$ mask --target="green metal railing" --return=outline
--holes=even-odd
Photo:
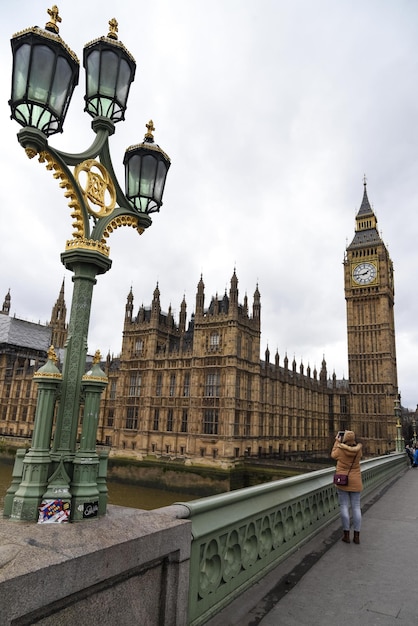
[[[177,517],[190,519],[192,523],[192,537],[189,596],[189,626],[200,626],[259,580],[339,515],[337,492],[332,482],[334,467],[273,482],[175,505]],[[364,490],[366,496],[384,484],[388,484],[403,472],[407,466],[406,455],[398,453],[363,461],[361,465]]]

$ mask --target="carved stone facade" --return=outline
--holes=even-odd
[[[46,325],[33,323],[10,316],[10,309],[11,297],[9,291],[4,300],[0,316],[0,434],[19,436],[28,438],[32,436],[37,396],[37,387],[33,382],[33,374],[46,363],[48,347],[53,343],[57,349],[57,353],[62,355],[62,349],[65,344],[67,333],[67,326],[65,321],[66,309],[64,298],[64,282],[57,300],[53,308],[50,323]]]
[[[248,456],[272,455],[282,458],[297,454],[328,452],[331,433],[348,424],[349,390],[348,381],[328,380],[325,360],[319,373],[291,363],[286,356],[281,366],[278,353],[271,364],[268,349],[264,361],[260,361],[260,292],[256,287],[250,309],[247,297],[240,304],[237,277],[234,270],[229,291],[221,297],[213,297],[206,308],[203,278],[197,286],[195,311],[186,325],[186,300],[181,303],[178,323],[173,319],[171,308],[164,314],[161,309],[159,287],[155,289],[150,308],[141,307],[135,314],[132,289],[127,298],[122,350],[118,363],[108,360],[106,370],[109,380],[103,403],[103,411],[100,437],[109,445],[147,455],[191,460],[195,463],[228,462]]]
[[[353,428],[363,441],[366,454],[382,454],[395,447],[394,401],[397,397],[397,384],[393,297],[393,270],[388,253],[376,230],[377,219],[370,207],[365,187],[363,201],[356,219],[356,231],[345,257],[345,290],[347,306],[349,381],[328,376],[325,359],[317,371],[275,355],[271,362],[268,348],[264,360],[260,360],[261,311],[260,294],[257,285],[250,305],[246,295],[240,303],[237,274],[233,272],[229,289],[222,297],[214,296],[206,306],[203,277],[198,281],[194,311],[187,321],[187,305],[184,297],[180,306],[179,319],[175,320],[170,306],[167,313],[162,311],[158,284],[154,291],[150,307],[134,310],[134,296],[131,289],[126,300],[121,355],[114,359],[108,356],[104,368],[110,382],[103,394],[97,440],[113,449],[142,457],[149,456],[192,463],[229,465],[246,457],[271,456],[284,459],[299,456],[327,456],[335,433],[340,429]],[[54,339],[56,348],[63,348],[66,336],[64,289],[63,285],[48,326],[33,325],[33,336],[42,335],[41,344],[26,334],[26,345],[21,345],[0,329],[0,434],[31,436],[37,389],[32,383],[33,372],[45,362],[49,342]],[[0,325],[29,324],[9,317],[10,297],[8,293],[0,316]]]

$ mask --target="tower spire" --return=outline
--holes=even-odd
[[[66,313],[67,315],[66,305],[64,295],[65,279],[63,279],[59,294],[51,314],[50,325],[52,329],[51,340],[52,345],[57,348],[63,348],[65,345],[67,334]]]
[[[258,284],[257,282],[255,293],[254,291],[253,306],[253,318],[259,320],[260,320],[260,312],[261,308],[260,301],[260,293],[258,288]]]
[[[130,291],[127,297],[127,302],[125,308],[125,322],[132,322],[133,306],[133,302],[134,298],[132,289],[131,285]]]
[[[364,190],[363,193],[363,197],[361,205],[357,215],[357,217],[361,216],[365,216],[374,215],[373,210],[370,204],[367,193],[367,180],[365,175],[364,174],[363,181]]]
[[[237,312],[238,308],[238,281],[235,268],[230,282],[229,301],[231,309],[233,312]]]
[[[200,279],[200,280],[197,286],[196,303],[195,311],[196,317],[203,316],[204,312],[204,285],[202,273]]]
[[[184,333],[186,329],[186,311],[187,307],[186,303],[185,294],[181,303],[180,309],[179,324],[179,329],[181,333]]]
[[[346,249],[349,250],[367,245],[374,245],[381,244],[382,241],[377,229],[377,219],[368,199],[367,188],[367,181],[365,175],[363,178],[363,184],[364,188],[362,201],[356,217],[355,235],[351,243]]]
[[[159,321],[159,317],[161,312],[160,297],[160,292],[158,283],[158,281],[155,289],[153,293],[152,307],[151,314],[152,319]]]
[[[9,315],[10,311],[11,296],[10,295],[10,287],[5,297],[3,304],[1,313],[6,314],[4,315]]]

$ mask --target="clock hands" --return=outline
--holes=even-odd
[[[376,269],[374,265],[369,263],[361,263],[354,269],[353,276],[354,280],[359,284],[364,284],[369,283],[376,278]]]

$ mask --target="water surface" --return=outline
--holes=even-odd
[[[111,504],[147,510],[151,510],[157,508],[170,505],[178,501],[190,501],[199,497],[189,493],[175,492],[139,486],[137,485],[108,481],[107,485],[108,489],[109,503]],[[11,483],[13,464],[13,459],[5,459],[0,457],[0,509],[3,509],[4,497]]]

